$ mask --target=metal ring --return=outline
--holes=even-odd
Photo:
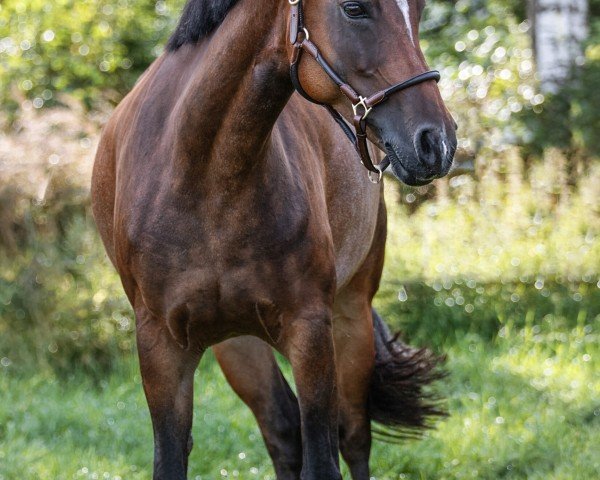
[[[378,172],[378,176],[377,178],[373,178],[374,173],[376,172],[368,171],[368,176],[371,183],[375,184],[379,184],[381,181],[383,177],[383,170],[376,166],[374,167],[377,168]]]
[[[301,0],[288,0],[289,2],[289,4],[293,6],[298,4]]]
[[[304,27],[303,26],[303,30],[305,35],[305,40],[308,41],[309,41],[310,37],[308,30]],[[297,0],[299,1],[301,0]]]

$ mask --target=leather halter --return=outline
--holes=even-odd
[[[440,81],[440,73],[434,70],[423,73],[366,97],[359,95],[354,88],[344,81],[323,57],[318,48],[310,39],[310,35],[304,24],[304,18],[302,6],[302,0],[288,0],[291,6],[290,13],[290,43],[295,47],[290,67],[291,80],[296,91],[305,98],[313,103],[324,106],[354,145],[361,158],[361,162],[369,172],[369,179],[374,183],[380,183],[384,170],[389,166],[390,162],[387,155],[379,165],[373,164],[367,145],[366,119],[373,108],[389,98],[393,94],[430,80]],[[309,53],[338,87],[341,91],[352,103],[354,133],[338,111],[334,109],[331,105],[320,102],[311,97],[301,86],[298,74],[298,70],[301,56],[304,51]]]

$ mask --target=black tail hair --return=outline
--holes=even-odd
[[[448,415],[442,405],[442,399],[429,390],[430,383],[445,377],[447,373],[439,367],[445,361],[445,357],[437,356],[425,348],[417,349],[404,344],[398,338],[400,334],[392,335],[388,327],[373,308],[373,317],[376,351],[376,361],[370,387],[369,397],[370,419],[380,425],[374,426],[373,431],[375,437],[385,441],[396,441],[408,438],[419,438],[425,429],[433,428],[435,420]]]

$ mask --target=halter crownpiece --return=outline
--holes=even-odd
[[[366,120],[373,108],[389,98],[393,94],[430,80],[439,81],[441,77],[439,72],[434,70],[423,73],[366,97],[359,95],[354,88],[342,79],[322,56],[318,48],[310,39],[310,35],[304,24],[304,18],[302,6],[302,0],[288,0],[290,7],[290,22],[289,39],[294,48],[290,69],[291,80],[296,91],[305,98],[313,103],[324,106],[355,147],[361,158],[361,162],[369,172],[369,179],[374,183],[380,183],[384,170],[389,166],[390,162],[387,155],[380,164],[374,166],[369,152],[367,143]],[[298,74],[298,70],[301,56],[305,50],[309,53],[338,87],[344,95],[352,102],[354,132],[349,126],[338,111],[330,105],[318,101],[311,97],[301,86]]]

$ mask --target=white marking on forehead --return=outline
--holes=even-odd
[[[395,0],[400,10],[403,15],[407,28],[410,39],[414,46],[414,41],[412,27],[410,17],[410,10],[408,0]]]

